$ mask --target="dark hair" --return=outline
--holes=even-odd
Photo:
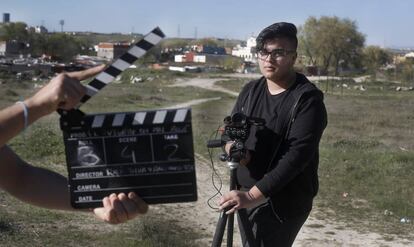
[[[295,25],[291,23],[283,22],[279,22],[271,25],[263,29],[259,34],[256,39],[256,51],[260,51],[264,49],[265,42],[269,40],[271,40],[275,38],[286,38],[290,40],[294,45],[295,49],[297,49],[298,41],[296,34],[297,36],[297,29]]]

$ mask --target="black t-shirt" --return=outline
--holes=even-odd
[[[242,187],[249,188],[255,185],[258,180],[260,180],[267,171],[271,157],[273,153],[275,141],[279,137],[277,133],[274,132],[280,110],[280,106],[288,93],[287,90],[275,95],[271,95],[268,88],[267,83],[263,83],[258,89],[260,99],[253,107],[251,116],[264,119],[265,121],[265,126],[260,127],[252,126],[250,130],[250,134],[249,138],[246,142],[246,149],[250,150],[252,157],[251,162],[246,166],[240,166],[238,170],[238,182]]]

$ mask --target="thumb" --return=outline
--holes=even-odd
[[[106,66],[107,65],[103,64],[101,65],[84,70],[81,71],[71,72],[66,73],[66,75],[70,77],[79,81],[81,81],[89,78],[94,76],[103,71],[106,67]]]
[[[93,213],[94,213],[96,217],[102,220],[106,220],[108,218],[107,215],[107,210],[105,208],[101,207],[99,208],[95,208],[93,209]]]

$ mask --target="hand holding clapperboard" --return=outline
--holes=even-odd
[[[85,114],[78,108],[96,94],[150,49],[162,40],[165,36],[159,28],[155,28],[110,65],[86,86],[87,91],[81,102],[75,109],[68,111],[58,111],[61,115],[60,123],[63,134],[68,172],[69,187],[71,198],[71,203],[74,208],[93,208],[102,206],[102,199],[113,193],[127,193],[133,191],[149,204],[160,203],[186,202],[197,200],[197,194],[190,108],[130,112]]]

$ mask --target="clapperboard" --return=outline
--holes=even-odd
[[[64,140],[69,179],[69,187],[71,199],[71,203],[74,208],[92,208],[102,206],[102,199],[112,193],[129,192],[134,191],[149,204],[160,203],[188,202],[197,200],[197,193],[190,107],[177,109],[92,114],[86,114],[78,109],[60,112],[61,116],[60,122]],[[130,48],[128,52],[121,56],[87,85],[87,93],[77,108],[92,97],[117,76],[162,39],[164,35],[160,29],[156,28]]]

